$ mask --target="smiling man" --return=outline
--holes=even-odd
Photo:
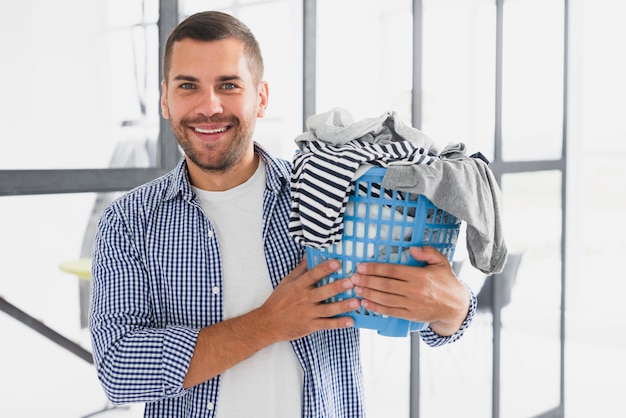
[[[162,105],[164,117],[169,119],[174,133],[185,153],[192,184],[207,190],[225,190],[242,183],[252,175],[257,162],[251,141],[257,117],[263,117],[268,99],[268,86],[259,79],[259,70],[249,63],[241,41],[231,38],[212,43],[186,38],[177,42],[172,46],[168,76],[162,83]],[[207,181],[220,183],[213,185],[203,183]],[[207,171],[212,175],[201,174]]]
[[[358,298],[329,304],[323,301],[357,285],[364,300],[373,311],[399,310],[406,319],[432,323],[421,335],[428,344],[439,345],[459,339],[473,317],[476,297],[454,275],[446,258],[432,248],[412,249],[413,256],[428,263],[424,268],[370,263],[361,266],[359,274],[319,287],[315,284],[340,267],[334,259],[307,271],[302,249],[288,233],[291,162],[274,158],[252,139],[257,118],[264,116],[268,101],[268,85],[263,81],[263,61],[257,41],[246,26],[232,16],[218,12],[202,12],[187,18],[168,36],[163,60],[162,111],[184,152],[184,158],[172,172],[134,190],[112,203],[104,212],[99,223],[93,258],[92,305],[90,324],[97,373],[109,399],[115,403],[146,402],[145,417],[359,417],[364,414],[358,332],[350,318],[336,316],[359,307]]]

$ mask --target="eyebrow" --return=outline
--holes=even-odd
[[[237,75],[224,75],[219,77],[218,77],[217,81],[221,82],[234,81],[241,81],[243,80],[241,76]]]
[[[184,75],[178,75],[173,78],[173,81],[184,81],[197,82],[200,80],[197,78],[192,76]]]
[[[201,81],[196,77],[187,75],[178,75],[173,78],[173,81],[180,81],[197,82]],[[217,81],[221,82],[230,81],[240,81],[243,79],[238,75],[224,75],[219,77],[218,76]]]

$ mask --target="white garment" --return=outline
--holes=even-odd
[[[224,320],[249,312],[262,304],[273,291],[264,254],[262,235],[262,208],[265,185],[265,164],[261,159],[258,170],[247,182],[230,190],[222,192],[209,192],[194,188],[206,215],[211,220],[216,231],[222,259],[224,295]],[[290,418],[301,415],[302,403],[303,371],[289,342],[281,342],[265,348],[221,374],[216,418],[240,418],[244,417],[267,418]]]

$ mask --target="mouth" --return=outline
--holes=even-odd
[[[227,131],[229,127],[225,126],[223,127],[212,129],[205,129],[197,127],[193,128],[196,133],[206,135],[217,134],[222,133]]]
[[[195,136],[195,137],[204,142],[208,142],[213,143],[221,140],[227,132],[231,129],[232,125],[230,124],[213,124],[211,125],[206,124],[202,125],[190,125],[188,126],[191,131]]]
[[[216,143],[227,139],[228,133],[237,127],[237,119],[233,117],[227,117],[222,115],[209,118],[205,117],[185,118],[181,119],[179,126],[186,130],[186,134],[204,143]]]

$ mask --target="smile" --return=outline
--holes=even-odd
[[[215,134],[224,132],[229,128],[225,127],[221,127],[223,128],[213,129],[208,129],[194,128],[194,129],[197,133],[204,134]]]

